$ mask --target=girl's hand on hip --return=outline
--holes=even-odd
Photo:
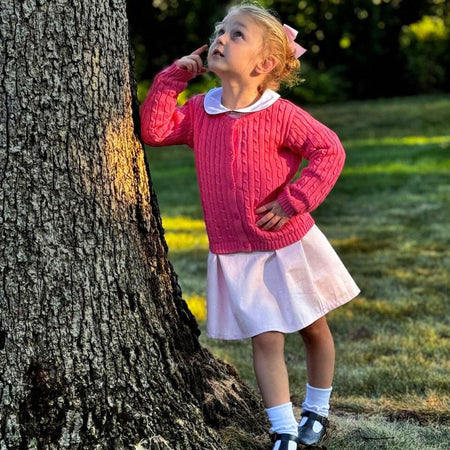
[[[207,50],[208,46],[206,44],[196,50],[189,55],[183,57],[176,61],[177,66],[181,69],[183,69],[191,73],[196,76],[203,73],[208,72],[204,65],[200,55]]]
[[[256,209],[256,214],[264,214],[264,216],[257,221],[255,225],[263,230],[268,231],[270,230],[277,231],[283,227],[289,220],[290,218],[281,206],[277,199],[271,202]]]

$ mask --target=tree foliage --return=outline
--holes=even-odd
[[[298,0],[260,0],[261,4],[276,11],[284,22],[291,24],[299,30],[299,42],[309,50],[302,59],[304,83],[289,95],[311,102],[410,94],[448,90],[450,46],[448,36],[450,25],[450,14],[445,0],[320,0],[316,1]],[[151,3],[129,0],[129,11],[137,58],[137,75],[139,81],[148,80],[167,63],[208,41],[215,22],[223,16],[230,1],[212,0],[203,3],[198,0],[155,0]],[[422,38],[422,33],[415,33],[413,24],[422,24],[425,16],[435,23],[439,22],[446,32],[432,41]]]

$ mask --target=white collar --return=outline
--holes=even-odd
[[[221,101],[222,97],[222,87],[214,88],[207,92],[204,98],[204,108],[207,114],[214,115],[227,112],[242,113],[248,113],[262,110],[270,106],[277,101],[280,96],[278,93],[269,89],[264,92],[258,101],[247,107],[235,110],[231,110],[222,105]]]

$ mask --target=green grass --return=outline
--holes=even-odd
[[[450,449],[450,305],[449,296],[450,276],[450,95],[442,95],[336,104],[309,108],[313,115],[336,131],[342,140],[347,152],[346,166],[338,183],[323,205],[313,214],[319,227],[324,231],[363,291],[357,299],[329,314],[329,321],[336,343],[337,359],[332,406],[335,427],[327,447],[331,449]],[[185,297],[204,297],[207,247],[205,239],[192,154],[190,150],[179,148],[151,149],[147,155],[166,227],[171,259],[178,273]],[[208,339],[203,335],[201,341],[217,355],[235,365],[244,379],[255,386],[251,361],[251,345],[249,341],[227,342]],[[287,336],[286,357],[289,369],[293,402],[298,406],[304,393],[305,375],[305,355],[299,338],[296,334]]]

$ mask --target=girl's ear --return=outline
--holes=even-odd
[[[268,56],[261,60],[256,67],[256,70],[261,74],[267,74],[271,72],[274,68],[276,65],[276,61],[274,57],[270,56]]]

